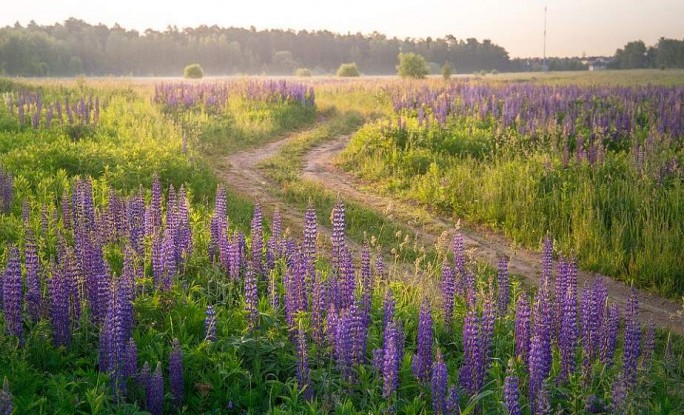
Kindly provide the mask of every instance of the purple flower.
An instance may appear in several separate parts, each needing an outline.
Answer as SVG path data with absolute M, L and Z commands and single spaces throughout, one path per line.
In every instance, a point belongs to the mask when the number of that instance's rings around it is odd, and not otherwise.
M 446 401 L 446 413 L 449 415 L 458 415 L 462 412 L 460 410 L 458 390 L 455 385 L 450 387 Z
M 248 325 L 248 329 L 254 329 L 258 324 L 259 315 L 258 312 L 258 297 L 256 276 L 251 266 L 248 266 L 244 281 L 245 281 L 245 305 L 248 316 L 247 315 Z
M 305 332 L 302 325 L 300 324 L 298 331 L 296 344 L 297 350 L 297 380 L 300 390 L 303 390 L 303 396 L 305 399 L 309 399 L 313 397 L 313 390 L 311 389 L 310 378 L 310 372 L 308 362 L 308 350 Z
M 508 258 L 501 258 L 498 265 L 498 307 L 499 315 L 504 315 L 508 309 L 509 297 L 509 287 L 508 262 Z
M 345 244 L 345 205 L 339 200 L 332 212 L 332 256 L 333 268 L 340 267 L 340 263 L 342 259 L 342 255 Z
M 210 342 L 214 342 L 216 339 L 216 317 L 213 305 L 208 305 L 206 310 L 205 325 L 205 339 Z
M 437 351 L 436 358 L 433 364 L 432 370 L 431 389 L 433 410 L 434 414 L 445 415 L 447 414 L 446 403 L 447 398 L 448 376 L 447 367 L 442 356 L 441 350 L 438 347 Z
M 548 234 L 544 239 L 542 249 L 542 267 L 541 286 L 550 286 L 552 274 L 553 258 L 553 240 Z
M 481 348 L 479 331 L 480 327 L 479 318 L 476 311 L 472 308 L 468 310 L 464 319 L 463 334 L 463 342 L 464 358 L 462 366 L 459 373 L 459 381 L 464 391 L 473 397 L 479 390 L 478 380 Z
M 174 398 L 174 401 L 177 407 L 181 407 L 184 397 L 184 385 L 183 376 L 182 353 L 178 339 L 174 337 L 172 344 L 172 350 L 169 359 L 169 381 L 171 392 Z
M 9 384 L 7 377 L 5 377 L 3 381 L 3 385 L 0 391 L 0 415 L 11 415 L 14 409 L 12 400 L 12 396 L 10 391 Z
M 454 270 L 445 262 L 442 264 L 441 285 L 444 307 L 444 314 L 445 322 L 448 326 L 452 320 L 453 316 L 456 285 L 456 275 Z
M 638 359 L 640 354 L 641 338 L 641 327 L 638 318 L 638 310 L 639 306 L 636 289 L 633 288 L 630 296 L 628 299 L 625 312 L 625 338 L 623 364 L 623 375 L 626 389 L 629 389 L 636 383 Z
M 530 330 L 530 316 L 531 316 L 529 300 L 526 294 L 524 292 L 519 295 L 516 308 L 515 331 L 515 355 L 520 358 L 527 367 L 529 364 Z
M 603 365 L 611 365 L 613 360 L 619 328 L 620 318 L 619 307 L 615 304 L 605 306 L 604 311 L 605 315 L 603 319 L 604 323 L 604 326 L 601 331 L 601 336 L 600 359 Z
M 22 306 L 23 299 L 21 269 L 19 251 L 16 246 L 10 246 L 8 250 L 6 267 L 2 283 L 3 287 L 2 292 L 3 299 L 2 304 L 4 313 L 4 317 L 8 332 L 17 338 L 21 338 L 23 333 Z
M 316 258 L 317 221 L 316 212 L 312 204 L 309 202 L 305 215 L 304 237 L 303 244 L 303 249 L 310 268 L 309 272 L 313 274 L 313 269 Z
M 395 320 L 391 320 L 386 326 L 384 331 L 383 340 L 384 355 L 382 361 L 383 391 L 383 396 L 388 399 L 394 395 L 398 387 L 400 366 L 403 359 L 403 348 L 404 336 L 399 322 Z
M 433 327 L 430 305 L 428 299 L 424 298 L 420 308 L 418 328 L 417 339 L 417 349 L 416 353 L 413 357 L 412 364 L 413 373 L 417 377 L 419 381 L 424 383 L 428 381 L 431 375 L 432 361 Z
M 255 206 L 253 216 L 251 223 L 251 260 L 253 271 L 257 277 L 263 276 L 263 218 L 260 204 L 258 202 Z
M 123 369 L 123 377 L 127 379 L 132 378 L 138 373 L 137 358 L 137 346 L 133 338 L 131 337 L 126 345 L 124 362 Z
M 642 366 L 647 367 L 650 363 L 653 353 L 655 349 L 656 333 L 656 328 L 654 323 L 651 323 L 646 326 L 646 330 L 644 335 L 643 344 L 643 349 L 641 355 L 641 362 Z
M 542 390 L 544 381 L 548 377 L 551 367 L 551 345 L 549 317 L 550 315 L 550 306 L 548 302 L 548 286 L 544 286 L 541 290 L 535 302 L 534 317 L 534 322 L 530 344 L 529 370 L 530 372 L 530 400 L 533 409 L 532 413 L 538 413 L 535 407 L 537 399 Z
M 36 246 L 32 234 L 28 233 L 25 247 L 25 257 L 26 279 L 27 291 L 26 296 L 28 312 L 32 322 L 36 322 L 39 320 L 43 310 L 43 296 L 39 274 L 40 270 L 40 265 Z
M 53 267 L 52 276 L 48 282 L 48 293 L 50 302 L 49 313 L 53 331 L 53 341 L 56 347 L 69 345 L 71 338 L 71 332 L 69 314 L 69 295 L 67 282 L 62 272 L 57 267 Z
M 319 347 L 323 345 L 324 337 L 324 323 L 326 308 L 328 305 L 327 301 L 326 288 L 325 284 L 321 281 L 320 282 L 320 275 L 313 284 L 311 319 L 311 323 L 312 337 L 315 343 Z
M 504 402 L 509 415 L 520 415 L 521 413 L 519 401 L 519 381 L 513 370 L 511 363 L 509 361 L 509 365 L 504 382 Z
M 136 379 L 136 383 L 141 390 L 142 390 L 145 397 L 149 396 L 149 390 L 151 378 L 151 371 L 149 363 L 145 361 L 140 371 L 137 375 Z
M 562 312 L 559 343 L 561 358 L 561 370 L 560 379 L 567 379 L 569 375 L 575 371 L 576 359 L 576 352 L 578 341 L 577 318 L 577 305 L 576 294 L 569 285 L 565 295 L 562 299 Z
M 163 411 L 164 397 L 164 383 L 161 363 L 158 362 L 155 370 L 149 381 L 149 386 L 147 392 L 147 405 L 146 409 L 153 415 L 162 415 Z

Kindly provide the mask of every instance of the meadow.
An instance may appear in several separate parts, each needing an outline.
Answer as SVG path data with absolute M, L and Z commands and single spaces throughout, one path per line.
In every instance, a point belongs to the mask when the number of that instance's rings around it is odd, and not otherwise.
M 629 413 L 672 414 L 684 412 L 684 340 L 641 320 L 636 289 L 623 308 L 611 302 L 604 279 L 582 287 L 578 282 L 578 269 L 593 269 L 670 296 L 684 293 L 681 283 L 682 207 L 681 87 L 627 86 L 553 86 L 535 81 L 509 81 L 480 79 L 407 83 L 384 79 L 339 82 L 330 80 L 215 79 L 199 82 L 78 79 L 46 82 L 0 79 L 0 382 L 0 414 L 196 414 L 471 414 Z M 405 225 L 300 176 L 304 154 L 335 137 L 349 135 L 352 139 L 339 160 L 342 166 L 384 192 L 504 233 L 514 241 L 543 251 L 541 283 L 537 290 L 524 289 L 520 276 L 510 274 L 505 256 L 495 268 L 470 258 L 460 234 L 420 247 Z M 269 186 L 256 200 L 225 182 L 226 159 L 279 142 L 288 140 L 258 166 Z M 535 105 L 549 95 L 565 109 L 595 105 L 596 121 L 577 108 L 575 133 L 569 133 L 557 109 L 543 114 Z

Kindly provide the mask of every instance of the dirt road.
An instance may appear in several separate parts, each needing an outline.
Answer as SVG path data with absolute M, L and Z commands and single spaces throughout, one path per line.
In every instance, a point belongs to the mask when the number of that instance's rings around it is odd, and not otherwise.
M 380 195 L 367 189 L 358 180 L 335 166 L 334 161 L 337 154 L 346 146 L 350 136 L 341 136 L 322 144 L 306 154 L 302 178 L 320 182 L 330 189 L 334 189 L 344 198 L 363 204 L 384 214 L 390 214 L 393 219 L 414 232 L 420 243 L 427 246 L 435 243 L 440 234 L 447 231 L 451 236 L 457 231 L 452 220 L 424 211 L 419 220 L 410 213 L 416 211 L 417 207 L 401 201 Z M 304 216 L 302 212 L 285 204 L 277 195 L 276 184 L 269 181 L 258 167 L 261 162 L 276 155 L 282 147 L 297 137 L 299 133 L 294 133 L 281 139 L 258 148 L 238 152 L 222 160 L 216 167 L 217 172 L 234 191 L 260 202 L 267 214 L 271 214 L 275 206 L 279 208 L 284 224 L 297 237 L 302 233 Z M 472 258 L 490 263 L 495 266 L 501 256 L 508 256 L 510 271 L 524 278 L 523 282 L 530 286 L 539 285 L 541 270 L 541 254 L 522 248 L 513 249 L 503 236 L 462 226 L 461 230 L 467 250 Z M 681 309 L 681 304 L 643 291 L 638 291 L 642 321 L 650 322 L 684 336 L 684 318 L 677 316 L 677 311 Z M 623 283 L 604 277 L 608 290 L 610 300 L 618 304 L 623 310 L 631 289 Z M 579 271 L 579 284 L 589 283 L 600 276 L 584 271 Z M 329 240 L 330 230 L 319 226 L 319 233 L 322 240 Z M 417 278 L 410 270 L 410 266 L 406 263 L 404 278 Z M 358 246 L 351 246 L 356 250 Z
M 442 232 L 455 233 L 455 222 L 430 212 L 420 214 L 421 220 L 418 224 L 413 214 L 417 207 L 373 192 L 353 177 L 335 166 L 334 159 L 347 144 L 349 137 L 338 137 L 319 146 L 308 153 L 305 158 L 303 178 L 323 183 L 326 187 L 335 189 L 344 197 L 372 208 L 379 212 L 388 213 L 396 220 L 413 231 L 423 244 L 431 246 Z M 462 227 L 460 231 L 463 236 L 466 247 L 472 257 L 496 266 L 501 255 L 509 257 L 510 272 L 523 276 L 529 285 L 539 285 L 541 273 L 541 254 L 524 248 L 513 249 L 504 237 L 489 232 Z M 641 318 L 645 322 L 651 322 L 684 336 L 684 318 L 676 315 L 682 304 L 640 290 L 638 294 Z M 632 289 L 623 283 L 610 278 L 603 277 L 608 289 L 609 298 L 623 309 Z M 579 286 L 591 282 L 601 276 L 581 270 L 578 275 Z

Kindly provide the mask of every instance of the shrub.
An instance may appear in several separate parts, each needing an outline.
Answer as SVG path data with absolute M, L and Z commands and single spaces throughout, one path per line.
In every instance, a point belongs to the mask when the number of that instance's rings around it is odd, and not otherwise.
M 199 64 L 191 64 L 187 66 L 186 66 L 184 70 L 184 78 L 200 79 L 204 77 L 204 72 L 202 68 Z
M 449 80 L 451 76 L 452 73 L 451 68 L 451 64 L 448 62 L 447 62 L 442 66 L 441 73 L 441 74 L 444 79 L 445 80 Z
M 307 68 L 298 68 L 295 72 L 295 76 L 300 77 L 311 77 L 312 75 L 311 71 Z
M 402 53 L 398 54 L 399 64 L 397 67 L 398 74 L 403 78 L 407 78 L 423 79 L 429 72 L 429 68 L 424 58 L 420 55 L 413 53 Z
M 351 62 L 353 63 L 345 63 L 341 64 L 337 71 L 337 76 L 342 77 L 356 77 L 360 76 L 360 73 L 355 62 Z

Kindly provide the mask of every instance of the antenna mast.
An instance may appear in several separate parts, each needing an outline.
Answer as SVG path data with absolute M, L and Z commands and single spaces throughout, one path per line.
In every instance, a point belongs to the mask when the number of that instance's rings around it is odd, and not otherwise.
M 546 31 L 547 25 L 547 8 L 545 5 L 544 12 L 544 30 L 543 51 L 543 71 L 547 71 L 548 69 L 546 57 L 546 39 L 547 29 Z

